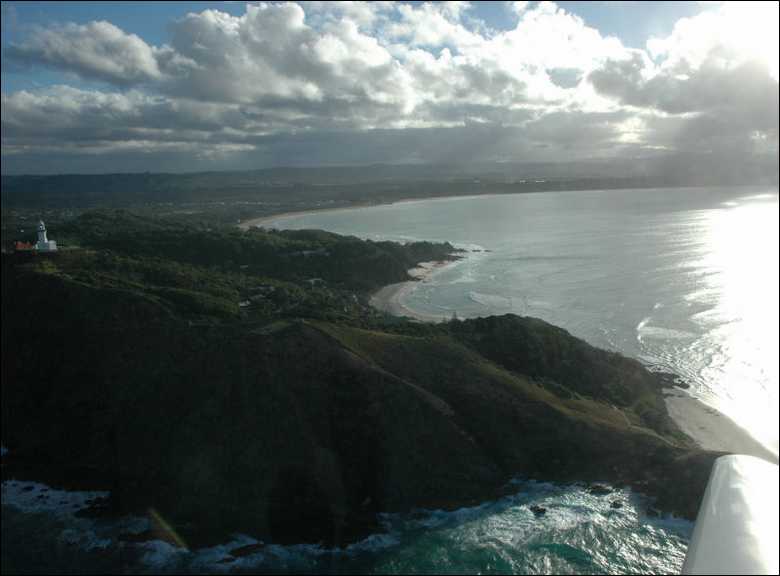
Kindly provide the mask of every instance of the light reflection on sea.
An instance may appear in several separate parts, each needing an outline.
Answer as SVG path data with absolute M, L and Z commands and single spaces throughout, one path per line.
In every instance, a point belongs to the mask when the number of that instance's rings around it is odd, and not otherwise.
M 439 199 L 283 218 L 270 225 L 287 228 L 317 228 L 369 238 L 445 240 L 472 249 L 477 245 L 491 252 L 468 252 L 469 257 L 443 271 L 407 295 L 404 304 L 416 311 L 446 319 L 512 313 L 541 317 L 598 346 L 609 348 L 685 376 L 696 396 L 724 412 L 776 454 L 778 449 L 778 198 L 777 187 L 734 187 L 560 192 Z
M 645 498 L 626 489 L 596 497 L 582 486 L 516 481 L 511 495 L 473 507 L 453 511 L 425 510 L 383 516 L 384 531 L 343 549 L 326 549 L 317 545 L 265 545 L 246 535 L 236 534 L 233 539 L 213 547 L 187 551 L 158 540 L 139 543 L 128 542 L 121 534 L 144 532 L 150 525 L 144 518 L 90 520 L 73 515 L 92 494 L 51 490 L 43 485 L 30 482 L 3 482 L 4 549 L 13 561 L 13 550 L 40 550 L 33 563 L 27 557 L 24 567 L 42 572 L 105 573 L 352 573 L 393 574 L 418 573 L 489 573 L 570 574 L 677 573 L 681 569 L 693 523 L 669 517 L 647 517 Z M 253 553 L 233 558 L 231 550 L 254 545 Z M 538 518 L 531 510 L 532 505 L 545 507 L 546 513 Z

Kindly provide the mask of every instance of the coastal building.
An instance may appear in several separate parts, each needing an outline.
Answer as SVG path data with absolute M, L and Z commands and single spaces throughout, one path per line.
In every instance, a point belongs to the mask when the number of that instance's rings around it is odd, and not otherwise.
M 14 244 L 14 249 L 16 252 L 33 251 L 35 250 L 35 245 L 31 243 L 20 241 L 16 241 Z
M 45 225 L 42 219 L 39 223 L 37 231 L 38 236 L 38 240 L 35 245 L 35 249 L 40 252 L 52 252 L 57 251 L 57 246 L 56 241 L 47 239 L 47 233 Z

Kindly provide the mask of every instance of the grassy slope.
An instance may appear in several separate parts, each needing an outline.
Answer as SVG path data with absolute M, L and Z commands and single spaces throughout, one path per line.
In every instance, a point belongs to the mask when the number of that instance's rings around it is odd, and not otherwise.
M 171 224 L 102 214 L 89 216 L 96 228 L 77 239 L 85 249 L 30 261 L 3 256 L 2 439 L 11 450 L 65 480 L 111 487 L 119 510 L 156 507 L 190 539 L 209 540 L 239 529 L 276 541 L 348 542 L 374 528 L 376 512 L 422 506 L 456 506 L 492 495 L 514 474 L 561 480 L 605 480 L 632 483 L 659 497 L 660 506 L 691 516 L 695 512 L 714 454 L 693 450 L 655 406 L 660 393 L 653 377 L 635 362 L 596 349 L 541 321 L 510 316 L 433 326 L 385 320 L 357 305 L 342 307 L 353 292 L 385 280 L 387 274 L 442 250 L 430 245 L 410 250 L 315 233 L 269 235 L 173 230 Z M 328 251 L 316 265 L 329 276 L 326 288 L 308 285 L 306 268 L 288 256 L 301 248 Z M 249 316 L 236 307 L 246 291 L 274 285 L 274 300 Z M 356 266 L 378 259 L 397 263 L 396 267 L 367 268 L 358 280 L 335 281 L 344 257 Z M 245 260 L 217 261 L 242 243 Z M 111 224 L 123 242 L 93 234 Z M 194 238 L 202 249 L 187 251 Z

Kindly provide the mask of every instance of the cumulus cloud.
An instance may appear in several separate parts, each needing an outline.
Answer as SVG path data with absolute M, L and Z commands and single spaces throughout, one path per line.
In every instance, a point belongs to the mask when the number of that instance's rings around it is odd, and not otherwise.
M 618 98 L 622 102 L 633 106 L 653 108 L 672 114 L 721 111 L 743 112 L 754 129 L 767 129 L 777 123 L 778 84 L 769 77 L 764 62 L 747 60 L 732 67 L 722 67 L 710 61 L 702 63 L 701 67 L 684 75 L 676 75 L 663 71 L 653 71 L 653 66 L 636 54 L 629 60 L 607 62 L 604 67 L 591 73 L 590 78 L 596 88 L 604 94 Z
M 481 35 L 468 29 L 462 21 L 466 11 L 471 7 L 469 2 L 448 2 L 446 3 L 426 3 L 418 7 L 407 4 L 398 5 L 398 21 L 390 24 L 387 28 L 386 32 L 391 38 L 403 40 L 413 46 L 435 47 L 448 46 L 458 49 L 477 46 L 484 41 Z
M 55 68 L 72 71 L 86 77 L 92 77 L 119 85 L 131 85 L 141 82 L 158 80 L 163 76 L 158 63 L 158 51 L 148 45 L 138 36 L 126 33 L 109 22 L 97 21 L 84 25 L 68 24 L 47 28 L 36 28 L 29 38 L 18 44 L 11 44 L 7 55 L 19 64 L 41 64 Z
M 174 96 L 208 101 L 238 103 L 263 107 L 273 114 L 285 110 L 290 118 L 308 119 L 314 127 L 327 118 L 335 124 L 352 123 L 354 128 L 368 128 L 380 126 L 403 114 L 415 104 L 408 74 L 374 36 L 363 33 L 354 21 L 346 17 L 325 21 L 319 29 L 309 26 L 299 4 L 283 4 L 248 6 L 244 16 L 234 17 L 214 10 L 190 15 L 172 25 L 172 46 L 179 55 L 199 63 L 161 86 L 162 90 Z
M 604 65 L 589 74 L 588 79 L 599 93 L 614 99 L 621 104 L 642 109 L 646 141 L 665 149 L 717 153 L 725 157 L 778 150 L 778 85 L 776 68 L 777 48 L 777 3 L 765 3 L 760 6 L 743 6 L 727 5 L 719 11 L 704 12 L 696 17 L 681 19 L 667 38 L 650 38 L 647 50 L 630 50 L 621 58 L 607 60 Z M 770 51 L 767 42 L 774 42 Z
M 701 68 L 706 62 L 722 68 L 746 60 L 762 59 L 770 76 L 778 81 L 778 25 L 780 3 L 745 1 L 740 2 L 724 2 L 719 10 L 703 12 L 694 17 L 680 19 L 669 36 L 661 38 L 656 37 L 648 39 L 647 48 L 653 60 L 660 61 L 662 69 L 674 73 L 684 73 L 688 70 Z
M 303 8 L 311 21 L 316 22 L 318 18 L 324 21 L 345 18 L 353 22 L 362 28 L 372 29 L 379 21 L 386 20 L 388 14 L 394 10 L 393 1 L 376 0 L 371 2 L 344 0 L 337 2 L 333 2 L 317 0 L 305 0 L 299 3 Z
M 39 143 L 54 146 L 59 141 L 97 144 L 104 142 L 143 141 L 147 147 L 150 142 L 207 142 L 225 144 L 245 144 L 252 138 L 282 131 L 295 125 L 295 118 L 288 118 L 285 111 L 261 110 L 241 105 L 207 102 L 150 95 L 137 90 L 121 93 L 79 89 L 61 85 L 33 92 L 23 91 L 2 95 L 3 137 L 25 146 Z
M 21 66 L 46 66 L 105 83 L 105 89 L 64 86 L 2 94 L 2 142 L 4 158 L 26 154 L 35 149 L 122 153 L 200 154 L 223 160 L 233 155 L 252 167 L 253 162 L 290 163 L 283 158 L 296 147 L 307 162 L 398 161 L 500 159 L 573 159 L 654 149 L 689 150 L 777 149 L 778 80 L 756 40 L 746 48 L 737 25 L 753 22 L 730 5 L 680 22 L 668 37 L 650 39 L 646 50 L 629 49 L 551 2 L 506 4 L 513 17 L 513 29 L 496 32 L 477 19 L 470 3 L 311 2 L 250 4 L 239 17 L 215 9 L 191 13 L 169 24 L 169 42 L 156 47 L 106 21 L 37 28 L 5 50 L 4 58 Z
M 519 15 L 521 14 L 528 8 L 529 2 L 525 0 L 517 0 L 513 1 L 505 1 L 505 5 L 508 10 L 512 13 Z

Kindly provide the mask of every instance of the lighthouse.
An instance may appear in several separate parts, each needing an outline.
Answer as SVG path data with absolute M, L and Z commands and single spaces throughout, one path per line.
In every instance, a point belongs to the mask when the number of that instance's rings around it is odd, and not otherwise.
M 38 240 L 35 246 L 35 249 L 41 252 L 50 252 L 57 251 L 56 241 L 47 239 L 47 233 L 45 225 L 42 219 L 39 223 L 37 230 Z

